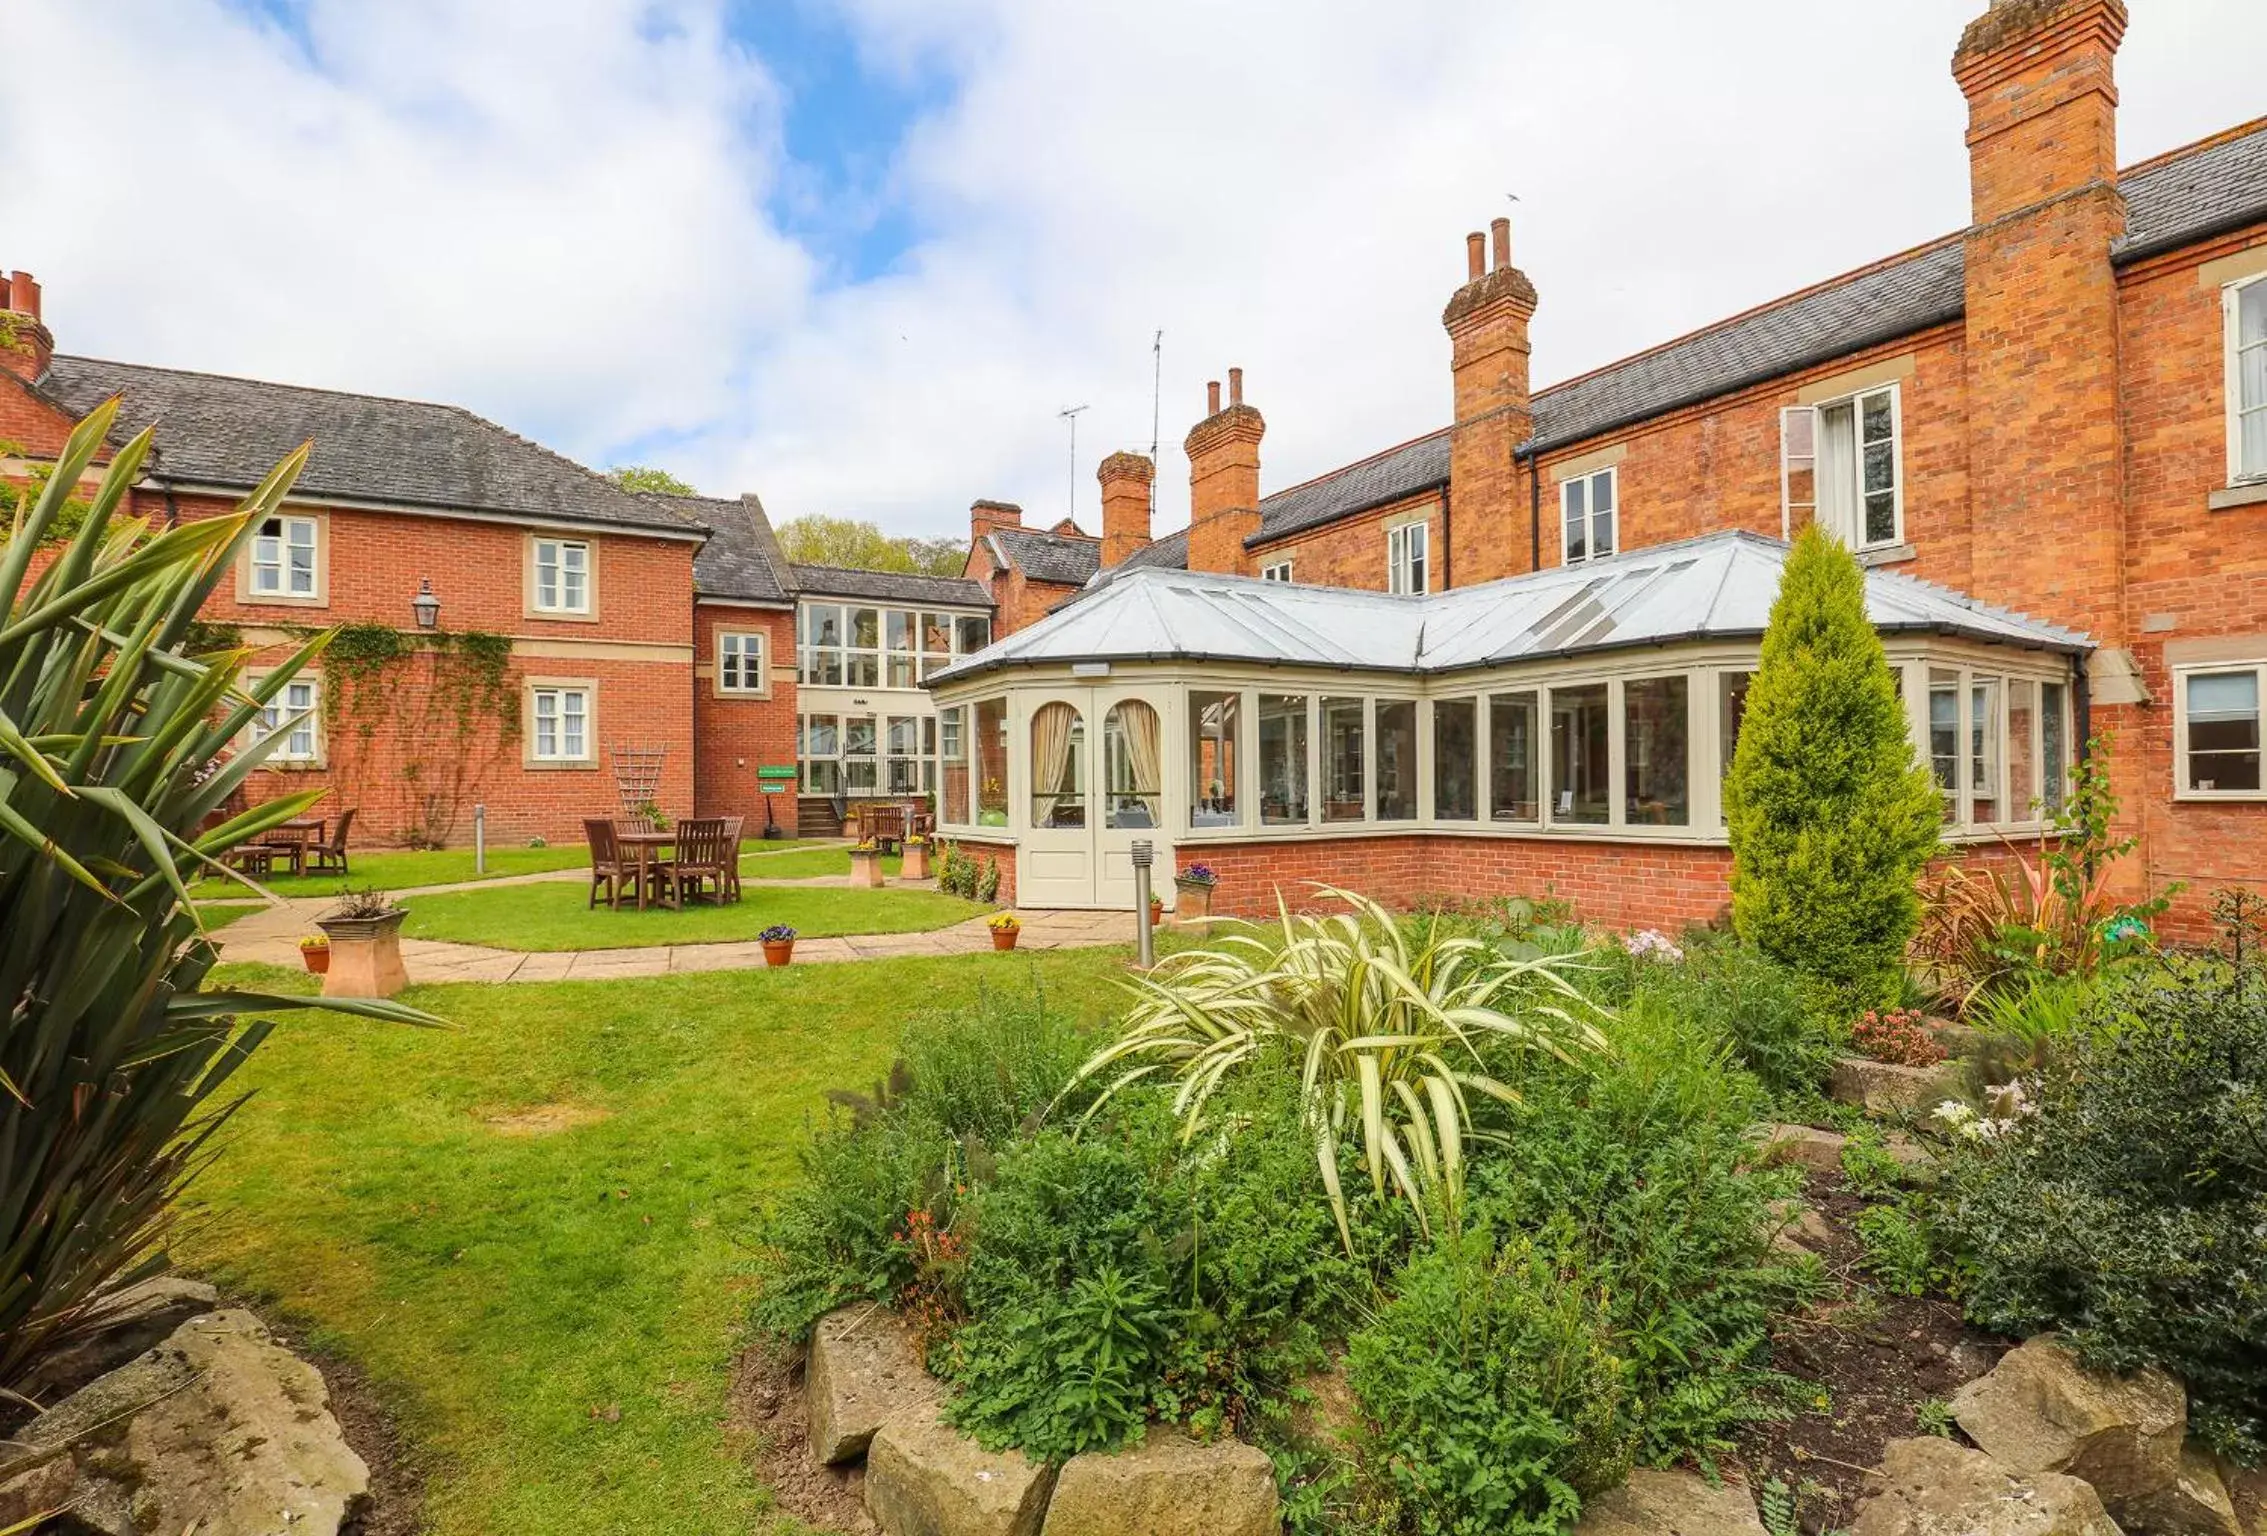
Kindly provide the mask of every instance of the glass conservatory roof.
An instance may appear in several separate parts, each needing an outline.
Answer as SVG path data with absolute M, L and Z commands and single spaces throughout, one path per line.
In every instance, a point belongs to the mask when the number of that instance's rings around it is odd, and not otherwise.
M 1103 662 L 1213 661 L 1402 673 L 1436 673 L 1646 646 L 1759 637 L 1766 626 L 1789 548 L 1785 542 L 1744 531 L 1730 531 L 1421 597 L 1285 583 L 1160 568 L 1124 569 L 1070 604 L 932 677 L 945 686 L 1001 669 Z M 2072 654 L 2092 649 L 2089 637 L 1915 578 L 1874 570 L 1865 573 L 1867 611 L 1881 633 L 1930 633 Z

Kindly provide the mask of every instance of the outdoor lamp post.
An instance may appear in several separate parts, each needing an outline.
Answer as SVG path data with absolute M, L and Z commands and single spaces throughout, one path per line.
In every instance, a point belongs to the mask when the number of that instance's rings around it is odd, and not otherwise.
M 431 588 L 429 579 L 421 577 L 419 588 L 411 603 L 418 627 L 427 630 L 436 629 L 441 602 Z
M 1149 839 L 1137 839 L 1132 842 L 1130 851 L 1135 885 L 1138 966 L 1145 971 L 1153 967 L 1155 959 L 1150 917 L 1151 870 L 1154 860 L 1154 842 Z

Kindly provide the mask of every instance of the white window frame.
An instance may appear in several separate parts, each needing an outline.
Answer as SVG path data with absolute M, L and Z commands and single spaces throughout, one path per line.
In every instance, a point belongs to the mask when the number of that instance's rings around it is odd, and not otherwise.
M 537 535 L 533 542 L 533 566 L 531 588 L 531 607 L 538 613 L 589 615 L 592 611 L 594 551 L 590 541 Z M 579 601 L 569 601 L 570 577 L 580 577 Z M 546 564 L 552 569 L 554 593 L 546 598 Z M 571 551 L 580 554 L 579 568 L 568 558 Z
M 1261 566 L 1260 579 L 1267 581 L 1289 583 L 1293 581 L 1293 562 L 1289 559 Z
M 283 601 L 309 603 L 320 601 L 323 591 L 323 540 L 320 520 L 313 516 L 279 513 L 262 520 L 280 523 L 279 536 L 272 541 L 265 533 L 256 533 L 247 556 L 247 596 L 254 601 Z M 289 583 L 294 570 L 289 556 L 294 548 L 305 547 L 309 556 L 305 590 L 294 590 Z M 263 546 L 271 546 L 274 558 L 263 558 Z
M 2242 362 L 2245 351 L 2256 350 L 2263 354 L 2263 369 L 2267 369 L 2267 337 L 2246 347 L 2240 343 L 2240 310 L 2245 292 L 2255 288 L 2267 295 L 2267 271 L 2233 281 L 2223 286 L 2229 485 L 2234 486 L 2267 482 L 2267 455 L 2259 463 L 2246 465 L 2243 460 L 2242 417 L 2251 412 L 2267 413 L 2267 396 L 2247 406 L 2243 398 Z
M 1388 591 L 1396 595 L 1424 595 L 1430 591 L 1429 518 L 1397 524 L 1387 530 Z
M 581 764 L 596 761 L 592 739 L 595 719 L 595 688 L 588 684 L 537 684 L 530 688 L 529 756 L 534 763 Z M 566 736 L 566 722 L 578 712 L 567 709 L 567 700 L 579 698 L 582 739 L 579 750 L 569 751 Z M 544 738 L 547 700 L 551 706 L 550 715 L 554 739 L 547 751 Z
M 1613 557 L 1621 549 L 1622 507 L 1618 483 L 1618 465 L 1609 465 L 1564 478 L 1559 483 L 1560 505 L 1559 513 L 1562 565 L 1576 565 Z M 1584 554 L 1574 557 L 1566 535 L 1572 486 L 1584 487 Z M 1602 481 L 1610 488 L 1610 506 L 1606 515 L 1612 519 L 1614 548 L 1599 550 L 1597 484 Z
M 2170 668 L 2174 702 L 2174 799 L 2182 801 L 2267 802 L 2267 787 L 2257 790 L 2202 790 L 2190 788 L 2188 681 L 2195 675 L 2239 674 L 2249 670 L 2255 676 L 2262 719 L 2263 752 L 2267 752 L 2267 658 L 2184 662 Z M 2267 786 L 2267 771 L 2263 771 L 2263 786 Z M 2267 770 L 2267 756 L 2263 756 L 2263 770 Z
M 1807 504 L 1814 520 L 1825 500 L 1819 459 L 1824 427 L 1820 413 L 1838 406 L 1849 406 L 1853 414 L 1851 483 L 1847 488 L 1855 523 L 1849 530 L 1828 529 L 1839 537 L 1845 537 L 1852 552 L 1894 549 L 1906 543 L 1905 496 L 1907 477 L 1903 462 L 1902 389 L 1898 381 L 1860 388 L 1833 398 L 1781 409 L 1782 535 L 1793 535 L 1793 504 L 1788 493 L 1795 463 L 1805 463 L 1812 471 L 1812 500 Z M 1888 399 L 1893 477 L 1892 487 L 1893 525 L 1891 538 L 1876 540 L 1865 539 L 1864 442 L 1864 402 L 1878 395 Z M 1799 414 L 1810 419 L 1812 451 L 1808 457 L 1790 455 L 1788 421 Z
M 767 666 L 768 638 L 762 630 L 720 629 L 717 634 L 716 673 L 716 691 L 720 694 L 738 696 L 762 696 L 770 692 Z
M 320 766 L 324 760 L 320 713 L 322 683 L 318 674 L 303 671 L 292 678 L 278 695 L 261 708 L 250 726 L 249 740 L 256 744 L 283 730 L 286 721 L 298 715 L 286 734 L 284 742 L 265 758 L 266 765 Z M 256 680 L 246 680 L 255 687 Z

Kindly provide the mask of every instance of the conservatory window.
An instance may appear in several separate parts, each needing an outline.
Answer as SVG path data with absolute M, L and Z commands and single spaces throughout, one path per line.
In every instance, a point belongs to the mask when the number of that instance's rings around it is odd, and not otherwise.
M 1417 706 L 1413 700 L 1381 700 L 1376 707 L 1376 734 L 1377 820 L 1400 821 L 1415 819 L 1418 813 Z
M 1948 824 L 1959 820 L 1961 742 L 1959 673 L 1943 669 L 1931 669 L 1928 698 L 1929 751 L 1932 777 L 1943 800 L 1942 820 Z
M 2179 787 L 2184 796 L 2257 796 L 2262 790 L 2261 672 L 2267 668 L 2245 666 L 2181 672 L 2175 696 L 2180 709 L 2179 732 L 2182 746 Z
M 1629 681 L 1624 687 L 1625 822 L 1630 825 L 1686 826 L 1690 821 L 1688 681 L 1683 675 Z
M 2070 761 L 2065 684 L 2044 682 L 2041 686 L 2041 777 L 2043 810 L 2048 817 L 2058 815 L 2064 807 Z
M 884 731 L 883 780 L 888 795 L 911 796 L 924 793 L 928 787 L 925 770 L 931 759 L 929 753 L 923 751 L 923 726 L 930 727 L 928 745 L 933 753 L 933 721 L 916 717 L 888 717 Z
M 1190 825 L 1196 828 L 1238 826 L 1236 792 L 1238 780 L 1241 694 L 1194 692 L 1190 694 Z
M 1036 828 L 1076 828 L 1086 826 L 1086 799 L 1084 715 L 1069 703 L 1055 701 L 1043 705 L 1032 715 L 1030 767 L 1033 779 L 1032 825 Z
M 1611 800 L 1610 723 L 1606 683 L 1549 689 L 1551 720 L 1551 792 L 1552 820 L 1562 823 L 1599 826 L 1609 822 Z
M 1328 823 L 1361 821 L 1366 817 L 1365 733 L 1366 702 L 1359 698 L 1325 698 L 1321 702 L 1324 787 L 1323 820 Z
M 965 733 L 966 710 L 964 706 L 951 706 L 938 713 L 940 820 L 949 825 L 966 825 L 970 818 L 970 774 Z
M 1105 824 L 1114 829 L 1149 829 L 1161 825 L 1162 740 L 1159 718 L 1154 708 L 1141 700 L 1125 700 L 1111 707 L 1104 720 L 1103 755 Z
M 878 781 L 877 722 L 873 714 L 842 716 L 842 792 L 851 795 L 870 795 L 876 792 Z
M 841 791 L 839 725 L 837 717 L 830 715 L 807 715 L 802 718 L 797 751 L 803 765 L 803 784 L 806 792 L 817 796 L 835 796 Z
M 1306 825 L 1310 819 L 1309 790 L 1309 698 L 1304 695 L 1262 694 L 1259 699 L 1258 712 L 1262 823 L 1270 825 Z
M 1492 820 L 1533 823 L 1539 820 L 1537 694 L 1531 691 L 1492 695 L 1489 700 L 1489 813 Z
M 1719 770 L 1720 782 L 1728 782 L 1734 764 L 1739 736 L 1743 725 L 1753 673 L 1745 671 L 1726 671 L 1718 674 L 1718 694 Z
M 990 698 L 979 702 L 974 708 L 974 748 L 977 801 L 977 825 L 1004 828 L 1008 823 L 1007 775 L 1008 728 L 1006 699 Z
M 1973 678 L 1970 689 L 1970 764 L 1971 820 L 1979 825 L 2000 821 L 2000 755 L 1999 682 L 1998 678 Z
M 1434 818 L 1446 821 L 1471 821 L 1477 818 L 1477 699 L 1439 700 L 1432 707 L 1433 730 Z
M 2006 750 L 2008 771 L 2007 790 L 2009 801 L 2007 821 L 2030 821 L 2041 796 L 2036 776 L 2037 684 L 2029 679 L 2009 678 L 2006 684 Z

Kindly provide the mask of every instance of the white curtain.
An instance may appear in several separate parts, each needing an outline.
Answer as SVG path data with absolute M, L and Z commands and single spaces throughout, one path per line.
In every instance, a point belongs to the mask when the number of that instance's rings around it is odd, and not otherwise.
M 1159 819 L 1161 783 L 1161 729 L 1158 715 L 1152 707 L 1140 700 L 1129 700 L 1114 706 L 1112 716 L 1125 742 L 1133 792 L 1139 797 L 1148 814 L 1142 825 L 1156 826 Z
M 1821 408 L 1818 412 L 1816 489 L 1816 520 L 1852 549 L 1857 546 L 1858 514 L 1856 490 L 1856 411 L 1848 402 Z
M 1075 790 L 1072 742 L 1079 715 L 1075 707 L 1059 701 L 1046 704 L 1032 718 L 1032 768 L 1034 788 L 1033 826 L 1050 826 L 1062 796 Z

